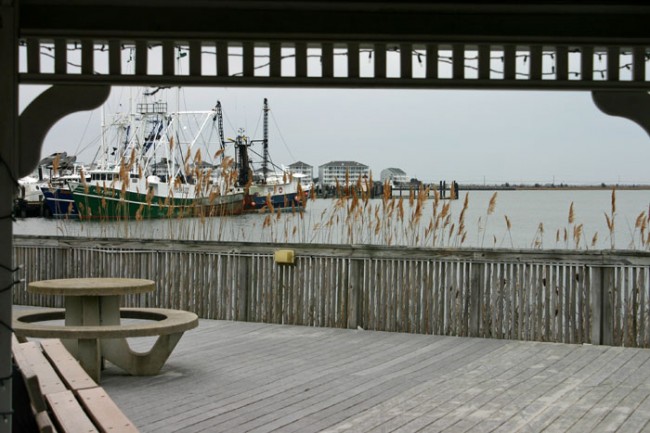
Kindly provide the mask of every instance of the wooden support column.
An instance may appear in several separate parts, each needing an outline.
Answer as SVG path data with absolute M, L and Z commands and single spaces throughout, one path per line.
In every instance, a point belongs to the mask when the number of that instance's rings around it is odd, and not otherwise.
M 17 276 L 10 270 L 14 268 L 13 257 L 13 236 L 11 215 L 16 181 L 22 174 L 18 171 L 19 161 L 18 132 L 18 82 L 17 78 L 18 64 L 17 9 L 13 2 L 2 1 L 0 5 L 0 73 L 0 156 L 2 163 L 0 163 L 0 239 L 3 239 L 0 250 L 0 288 L 11 287 Z M 12 431 L 12 394 L 11 335 L 10 328 L 12 321 L 12 290 L 2 290 L 0 296 L 0 433 L 8 433 Z

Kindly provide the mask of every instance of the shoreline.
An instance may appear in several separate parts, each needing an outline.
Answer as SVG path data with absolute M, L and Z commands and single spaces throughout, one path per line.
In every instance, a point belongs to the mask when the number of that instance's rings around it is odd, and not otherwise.
M 563 185 L 551 186 L 545 185 L 541 186 L 529 185 L 511 185 L 507 186 L 493 185 L 480 186 L 474 185 L 468 185 L 466 186 L 460 185 L 460 190 L 523 190 L 527 191 L 544 190 L 601 190 L 605 191 L 618 190 L 650 190 L 650 185 L 608 185 L 604 186 L 600 185 Z

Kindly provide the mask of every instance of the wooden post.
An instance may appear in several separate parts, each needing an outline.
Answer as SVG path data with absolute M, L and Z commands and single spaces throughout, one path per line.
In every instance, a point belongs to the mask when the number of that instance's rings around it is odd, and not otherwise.
M 613 308 L 612 299 L 613 279 L 614 269 L 607 267 L 592 267 L 591 273 L 591 343 L 599 345 L 612 345 L 613 341 Z
M 473 337 L 477 337 L 480 335 L 481 313 L 482 307 L 481 303 L 483 294 L 485 267 L 485 263 L 477 262 L 472 263 L 470 279 L 469 294 L 470 301 L 469 336 Z
M 13 271 L 13 236 L 11 215 L 19 165 L 18 126 L 18 98 L 17 65 L 18 61 L 17 20 L 17 8 L 14 3 L 5 1 L 0 4 L 0 65 L 0 103 L 2 108 L 0 112 L 0 157 L 3 162 L 0 166 L 0 237 L 3 241 L 0 247 L 0 288 L 8 290 L 0 290 L 0 433 L 9 433 L 12 429 L 12 392 L 11 335 L 10 328 L 12 321 L 12 292 L 11 288 L 15 278 Z
M 615 269 L 611 267 L 602 268 L 602 305 L 601 328 L 601 345 L 613 345 L 614 339 L 613 327 L 614 311 L 614 279 Z
M 285 285 L 284 277 L 285 273 L 285 266 L 277 265 L 273 264 L 277 272 L 274 280 L 276 283 L 272 290 L 272 323 L 278 324 L 282 324 L 283 310 L 283 304 L 284 306 L 283 297 L 285 289 L 284 285 Z
M 603 298 L 602 294 L 603 278 L 603 267 L 592 267 L 590 270 L 591 275 L 590 275 L 591 321 L 591 344 L 595 344 L 599 345 L 602 344 L 602 310 Z
M 248 296 L 250 284 L 249 274 L 250 264 L 252 257 L 243 255 L 239 257 L 238 270 L 235 298 L 235 313 L 236 315 L 235 320 L 240 321 L 248 321 L 248 315 L 249 307 Z
M 347 327 L 350 329 L 355 329 L 359 326 L 364 327 L 364 324 L 359 322 L 362 317 L 359 316 L 359 301 L 361 298 L 362 283 L 363 267 L 364 261 L 361 259 L 350 259 L 350 269 L 347 294 L 348 299 L 347 320 Z

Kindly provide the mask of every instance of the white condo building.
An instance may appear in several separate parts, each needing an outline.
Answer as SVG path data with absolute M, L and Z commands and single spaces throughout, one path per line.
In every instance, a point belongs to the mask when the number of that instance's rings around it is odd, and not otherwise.
M 306 185 L 310 185 L 313 181 L 313 166 L 312 166 L 301 161 L 296 162 L 288 166 L 290 173 L 297 174 L 305 176 L 300 181 Z
M 408 185 L 410 181 L 410 179 L 407 175 L 402 169 L 396 168 L 387 168 L 382 170 L 380 174 L 380 179 L 383 184 L 388 181 L 392 187 L 398 187 Z
M 351 183 L 356 182 L 358 178 L 370 177 L 370 170 L 368 166 L 354 161 L 332 161 L 330 162 L 319 166 L 319 182 L 322 187 L 335 186 L 338 180 L 339 185 L 345 185 L 346 174 L 348 174 Z

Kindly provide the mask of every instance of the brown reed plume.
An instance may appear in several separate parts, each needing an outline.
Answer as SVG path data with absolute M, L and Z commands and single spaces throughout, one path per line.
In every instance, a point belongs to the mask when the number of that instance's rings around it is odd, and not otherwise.
M 487 210 L 486 212 L 485 225 L 483 229 L 483 236 L 481 242 L 481 246 L 483 246 L 484 245 L 485 237 L 487 230 L 487 226 L 489 218 L 489 216 L 493 214 L 495 210 L 496 207 L 497 197 L 498 192 L 494 192 L 489 201 Z M 479 231 L 480 229 L 480 220 L 479 222 Z M 495 242 L 496 244 L 496 240 L 495 238 Z
M 615 189 L 612 189 L 611 200 L 611 211 L 610 215 L 604 214 L 605 216 L 607 227 L 609 232 L 610 244 L 610 248 L 613 249 L 615 248 L 615 227 L 616 205 L 616 193 Z
M 531 248 L 536 249 L 542 249 L 543 247 L 544 231 L 544 225 L 541 221 L 538 225 L 536 232 L 531 243 Z

